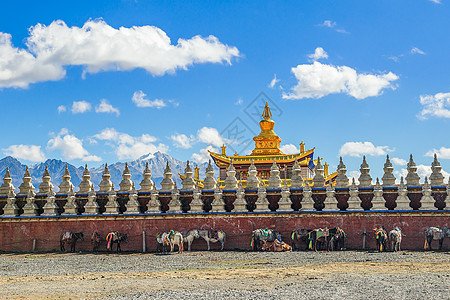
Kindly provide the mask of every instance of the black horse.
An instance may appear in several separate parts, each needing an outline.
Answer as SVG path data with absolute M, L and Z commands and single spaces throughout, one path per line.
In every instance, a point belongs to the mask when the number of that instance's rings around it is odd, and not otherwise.
M 281 242 L 281 237 L 280 233 L 274 230 L 270 229 L 257 229 L 252 232 L 252 239 L 251 246 L 253 251 L 257 251 L 261 250 L 262 246 L 262 241 L 266 241 L 271 242 L 278 240 Z
M 125 242 L 126 243 L 128 242 L 127 235 L 116 231 L 116 232 L 109 232 L 106 238 L 107 246 L 107 250 L 108 250 L 112 252 L 114 243 L 118 244 L 117 245 L 116 252 L 121 252 L 121 245 L 120 247 L 121 242 Z
M 296 229 L 298 230 L 294 230 L 291 234 L 292 244 L 292 248 L 294 251 L 299 250 L 308 250 L 308 246 L 309 242 L 308 238 L 309 234 L 312 230 L 306 229 Z
M 345 233 L 341 228 L 337 227 L 335 228 L 329 229 L 328 244 L 328 250 L 330 251 L 339 250 L 343 250 L 344 248 L 345 237 L 346 237 Z
M 446 227 L 438 228 L 440 227 L 430 227 L 426 230 L 425 235 L 425 244 L 424 249 L 427 250 L 432 250 L 431 244 L 433 240 L 438 240 L 439 242 L 439 250 L 442 250 L 444 239 L 446 235 L 450 237 L 450 229 Z
M 68 232 L 64 232 L 66 233 L 62 233 L 60 237 L 60 249 L 63 253 L 65 250 L 65 244 L 71 245 L 70 246 L 70 252 L 75 252 L 75 248 L 77 240 L 83 240 L 84 238 L 83 232 L 76 233 Z
M 386 231 L 383 226 L 379 226 L 381 227 L 376 227 L 373 229 L 375 238 L 376 238 L 377 244 L 377 249 L 379 252 L 383 252 L 386 248 L 387 243 L 388 239 L 388 235 Z

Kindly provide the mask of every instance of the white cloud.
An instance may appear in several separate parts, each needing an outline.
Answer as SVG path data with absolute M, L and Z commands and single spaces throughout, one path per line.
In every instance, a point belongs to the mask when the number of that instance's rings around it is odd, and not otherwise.
M 192 147 L 193 140 L 193 136 L 189 137 L 184 134 L 175 134 L 170 137 L 174 142 L 175 146 L 179 148 L 188 149 Z
M 211 158 L 209 153 L 208 150 L 212 152 L 216 152 L 216 154 L 219 150 L 215 148 L 210 145 L 208 145 L 208 146 L 200 150 L 199 153 L 194 153 L 192 156 L 193 160 L 199 164 L 206 162 L 208 162 L 210 158 Z
M 83 141 L 74 136 L 68 133 L 68 130 L 63 128 L 60 133 L 56 136 L 48 141 L 47 146 L 47 150 L 52 151 L 58 150 L 62 152 L 62 156 L 67 160 L 80 159 L 84 161 L 101 161 L 100 157 L 90 154 L 83 146 Z
M 268 85 L 269 88 L 274 88 L 276 84 L 281 80 L 277 79 L 276 74 L 274 74 L 274 77 Z
M 395 157 L 393 157 L 392 159 L 391 157 L 391 162 L 396 165 L 406 165 L 407 163 L 408 162 L 404 159 L 399 158 Z
M 235 105 L 242 105 L 243 104 L 243 100 L 244 99 L 240 98 L 235 102 Z
M 280 148 L 281 151 L 286 154 L 293 154 L 298 153 L 300 152 L 298 148 L 295 145 L 291 144 L 285 144 L 287 145 L 282 145 Z
M 389 152 L 394 151 L 387 146 L 374 146 L 374 144 L 370 142 L 347 142 L 340 148 L 339 153 L 340 156 L 347 156 L 360 157 L 364 155 L 377 156 L 385 155 Z
M 92 106 L 89 102 L 85 101 L 74 101 L 72 105 L 72 106 L 71 110 L 73 114 L 85 113 L 91 110 Z
M 318 26 L 330 28 L 334 29 L 336 32 L 343 33 L 349 33 L 343 28 L 339 28 L 337 27 L 337 23 L 333 21 L 329 20 L 325 20 L 324 22 L 318 25 Z
M 153 75 L 158 76 L 174 72 L 179 69 L 185 70 L 193 64 L 208 63 L 224 63 L 231 64 L 231 60 L 239 56 L 239 50 L 222 43 L 214 36 L 202 37 L 197 35 L 189 39 L 178 39 L 177 44 L 173 44 L 165 32 L 156 26 L 134 26 L 130 28 L 122 27 L 115 29 L 102 20 L 89 20 L 81 27 L 68 27 L 62 20 L 57 20 L 48 25 L 37 24 L 29 29 L 29 35 L 25 42 L 27 49 L 15 48 L 11 42 L 11 35 L 6 33 L 0 33 L 0 71 L 0 87 L 16 87 L 25 88 L 31 83 L 43 81 L 62 79 L 66 73 L 64 67 L 72 65 L 84 67 L 84 73 L 96 73 L 102 71 L 115 71 L 132 70 L 136 68 L 143 68 Z
M 100 104 L 95 108 L 95 111 L 98 113 L 115 113 L 118 117 L 120 114 L 120 113 L 119 109 L 112 106 L 106 99 L 102 99 Z
M 319 25 L 321 26 L 331 28 L 332 28 L 336 27 L 337 23 L 330 20 L 326 20 L 321 24 Z
M 204 127 L 199 130 L 198 129 L 197 136 L 199 141 L 204 143 L 213 145 L 214 146 L 219 147 L 226 143 L 227 141 L 220 134 L 216 128 Z
M 417 117 L 420 119 L 426 119 L 430 116 L 433 117 L 446 118 L 450 118 L 450 93 L 438 93 L 434 95 L 420 95 L 420 102 L 423 106 L 422 110 Z
M 427 156 L 433 157 L 436 152 L 438 159 L 450 159 L 450 148 L 441 147 L 440 149 L 433 149 L 427 152 L 426 155 Z
M 314 53 L 309 55 L 308 56 L 311 62 L 312 61 L 316 61 L 323 58 L 326 59 L 328 59 L 328 55 L 326 51 L 321 47 L 317 47 Z
M 174 100 L 171 99 L 167 100 L 167 101 L 172 104 L 175 108 L 179 106 L 180 104 L 180 103 Z
M 25 145 L 22 144 L 18 145 L 12 145 L 7 148 L 2 150 L 4 154 L 5 155 L 14 157 L 18 159 L 22 159 L 30 161 L 37 162 L 44 161 L 45 157 L 45 156 L 41 149 L 41 146 L 31 145 Z
M 379 75 L 369 74 L 359 74 L 352 68 L 345 66 L 336 66 L 324 64 L 316 61 L 312 64 L 305 64 L 292 68 L 292 72 L 298 80 L 298 84 L 292 88 L 292 93 L 283 93 L 283 99 L 321 98 L 327 95 L 337 93 L 345 93 L 357 99 L 362 99 L 374 96 L 379 96 L 384 88 L 395 88 L 391 82 L 396 80 L 400 77 L 391 72 Z
M 437 4 L 441 4 L 441 0 L 429 0 L 429 1 Z
M 58 113 L 66 112 L 67 110 L 66 106 L 62 105 L 60 105 L 59 107 L 58 105 L 57 111 L 58 109 Z
M 142 91 L 140 90 L 133 93 L 132 100 L 138 108 L 139 107 L 154 107 L 160 109 L 166 106 L 166 103 L 162 100 L 161 99 L 149 100 L 144 97 L 148 96 Z M 178 105 L 179 104 L 175 105 L 178 106 Z
M 416 164 L 417 170 L 417 174 L 418 174 L 420 178 L 420 182 L 424 182 L 425 176 L 429 177 L 432 173 L 431 166 L 428 166 L 421 164 L 417 165 Z M 398 171 L 393 171 L 396 176 L 398 181 L 397 180 L 398 184 L 400 182 L 400 178 L 402 175 L 405 179 L 407 177 L 408 172 L 406 168 L 404 168 Z M 440 171 L 444 177 L 444 178 L 448 178 L 450 175 L 450 173 L 449 173 L 444 170 Z M 405 180 L 405 184 L 406 184 L 406 180 Z
M 106 128 L 99 133 L 93 136 L 94 139 L 106 141 L 114 148 L 115 152 L 119 159 L 136 159 L 142 156 L 142 155 L 151 153 L 152 154 L 158 151 L 166 153 L 168 152 L 169 148 L 167 145 L 161 143 L 157 144 L 153 144 L 158 140 L 157 138 L 147 134 L 143 134 L 135 137 L 128 134 L 119 132 L 113 128 Z
M 8 87 L 25 88 L 31 83 L 42 81 L 59 80 L 65 76 L 66 72 L 60 65 L 56 65 L 49 61 L 35 57 L 34 55 L 26 50 L 14 47 L 11 42 L 11 35 L 9 34 L 0 32 L 0 57 L 2 58 L 0 61 L 0 88 Z
M 418 54 L 425 55 L 426 53 L 420 49 L 416 47 L 414 47 L 410 50 L 410 54 Z

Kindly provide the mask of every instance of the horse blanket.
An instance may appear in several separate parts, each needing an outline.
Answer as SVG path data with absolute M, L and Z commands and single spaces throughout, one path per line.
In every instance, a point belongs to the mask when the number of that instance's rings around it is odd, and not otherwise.
M 72 233 L 70 232 L 65 232 L 62 237 L 62 240 L 67 240 L 72 238 Z
M 439 240 L 443 238 L 444 238 L 445 233 L 444 235 L 443 229 L 442 231 L 440 228 L 434 227 L 429 230 L 431 231 L 433 235 L 433 239 L 435 240 Z

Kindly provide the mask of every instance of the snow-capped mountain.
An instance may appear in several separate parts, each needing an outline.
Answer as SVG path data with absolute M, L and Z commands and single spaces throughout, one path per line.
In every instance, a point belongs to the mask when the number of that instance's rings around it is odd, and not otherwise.
M 173 180 L 177 183 L 177 187 L 181 187 L 181 180 L 177 173 L 183 174 L 186 167 L 186 162 L 178 160 L 165 153 L 157 152 L 153 154 L 147 154 L 142 156 L 136 160 L 128 162 L 129 169 L 132 175 L 132 180 L 135 184 L 137 189 L 140 188 L 139 184 L 142 180 L 142 174 L 145 168 L 146 162 L 148 162 L 152 173 L 152 179 L 159 189 L 167 161 L 172 170 Z M 42 175 L 47 164 L 55 191 L 59 191 L 57 187 L 61 182 L 66 163 L 71 175 L 71 180 L 75 187 L 75 191 L 78 191 L 77 187 L 81 181 L 84 166 L 76 167 L 63 161 L 54 159 L 50 159 L 44 162 L 29 166 L 29 170 L 32 177 L 32 183 L 37 188 L 42 181 Z M 11 177 L 13 178 L 12 183 L 17 188 L 22 183 L 22 179 L 26 166 L 16 159 L 9 156 L 0 160 L 0 178 L 3 178 L 7 165 L 10 169 Z M 112 164 L 108 164 L 108 168 L 111 174 L 111 179 L 117 191 L 122 178 L 122 173 L 125 167 L 125 162 L 117 162 Z M 102 175 L 105 165 L 99 167 L 90 169 L 91 175 L 91 180 L 94 184 L 96 189 L 102 179 Z M 200 178 L 204 178 L 204 175 L 207 163 L 197 165 L 200 169 Z M 215 166 L 215 172 L 217 177 L 219 170 Z M 192 170 L 196 164 L 191 164 Z

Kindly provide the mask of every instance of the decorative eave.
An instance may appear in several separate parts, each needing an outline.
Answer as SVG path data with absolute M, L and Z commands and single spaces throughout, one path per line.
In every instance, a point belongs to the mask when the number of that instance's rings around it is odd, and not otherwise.
M 247 165 L 251 164 L 252 158 L 255 164 L 272 164 L 274 159 L 275 159 L 277 163 L 285 164 L 294 163 L 296 158 L 301 165 L 307 165 L 309 162 L 308 158 L 314 153 L 315 147 L 303 153 L 290 154 L 274 155 L 266 155 L 236 156 L 232 156 L 224 155 L 207 150 L 213 159 L 217 166 L 221 167 L 228 166 L 232 160 L 235 166 L 243 165 Z

